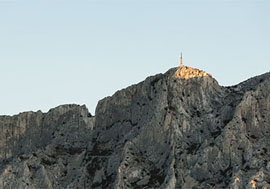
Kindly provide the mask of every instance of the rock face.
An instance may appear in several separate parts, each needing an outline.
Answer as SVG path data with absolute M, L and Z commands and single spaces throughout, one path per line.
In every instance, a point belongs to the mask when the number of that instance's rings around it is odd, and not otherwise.
M 71 105 L 64 105 L 51 110 L 45 114 L 41 112 L 28 112 L 13 116 L 0 116 L 0 128 L 1 126 L 0 143 L 1 148 L 0 155 L 1 160 L 0 169 L 1 173 L 0 182 L 0 188 L 71 188 L 75 188 L 74 183 L 78 183 L 83 187 L 83 180 L 79 176 L 84 175 L 85 169 L 79 165 L 83 161 L 84 155 L 87 150 L 94 124 L 94 117 L 91 116 L 85 106 Z
M 201 70 L 192 68 L 190 67 L 184 66 L 180 66 L 176 71 L 174 75 L 173 76 L 174 78 L 183 79 L 188 79 L 202 77 L 211 77 L 213 76 Z
M 45 114 L 40 112 L 35 113 L 30 112 L 11 117 L 5 116 L 0 117 L 0 124 L 2 131 L 0 135 L 0 150 L 1 166 L 0 187 L 5 188 L 188 188 L 253 188 L 270 188 L 270 73 L 252 78 L 238 85 L 230 87 L 219 86 L 216 80 L 211 75 L 199 70 L 187 67 L 172 69 L 164 74 L 148 77 L 145 81 L 117 92 L 112 96 L 99 101 L 94 118 L 92 117 L 84 106 L 68 105 L 55 108 Z

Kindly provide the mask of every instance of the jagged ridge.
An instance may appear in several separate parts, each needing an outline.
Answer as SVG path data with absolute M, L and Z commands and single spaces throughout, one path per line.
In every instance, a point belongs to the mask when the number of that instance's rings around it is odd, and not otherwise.
M 22 143 L 25 147 L 33 137 L 33 145 L 27 150 L 12 151 L 4 158 L 5 134 L 1 136 L 2 161 L 1 166 L 2 173 L 0 180 L 6 187 L 17 188 L 21 187 L 28 188 L 160 188 L 252 188 L 251 182 L 258 187 L 270 187 L 270 149 L 269 145 L 270 89 L 269 73 L 256 77 L 232 87 L 221 87 L 211 75 L 196 69 L 183 67 L 179 69 L 171 69 L 167 73 L 149 77 L 145 81 L 117 92 L 112 96 L 101 100 L 98 104 L 95 117 L 90 117 L 84 107 L 75 106 L 71 109 L 53 110 L 47 114 L 37 113 L 29 113 L 13 117 L 0 117 L 0 122 L 3 129 L 15 125 L 15 133 L 21 132 L 20 137 L 16 134 L 8 137 L 10 144 L 17 144 L 24 140 L 16 138 L 28 138 L 28 142 Z M 50 137 L 43 143 L 31 133 L 43 133 L 45 128 L 47 136 L 51 136 L 52 132 L 56 133 L 55 138 Z M 37 125 L 43 125 L 36 127 L 36 132 L 29 132 Z

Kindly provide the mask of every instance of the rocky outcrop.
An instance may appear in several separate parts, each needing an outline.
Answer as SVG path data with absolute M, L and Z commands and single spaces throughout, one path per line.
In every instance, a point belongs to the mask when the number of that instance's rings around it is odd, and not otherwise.
M 176 71 L 173 76 L 174 78 L 183 79 L 188 79 L 202 77 L 212 77 L 212 75 L 205 72 L 201 70 L 185 66 L 180 66 Z
M 0 185 L 13 188 L 188 188 L 235 188 L 270 187 L 270 149 L 269 145 L 270 121 L 270 73 L 250 79 L 233 87 L 221 87 L 211 75 L 199 70 L 187 67 L 171 69 L 164 74 L 148 77 L 145 81 L 116 92 L 113 96 L 105 98 L 98 103 L 95 117 L 91 117 L 85 107 L 75 106 L 62 106 L 52 110 L 46 114 L 30 112 L 11 117 L 0 117 L 0 123 L 3 131 L 1 138 L 1 170 Z
M 1 170 L 0 184 L 0 188 L 67 188 L 65 187 L 74 188 L 72 180 L 78 180 L 83 187 L 83 181 L 81 181 L 79 176 L 84 174 L 85 170 L 79 165 L 83 160 L 84 155 L 87 150 L 94 124 L 94 119 L 88 111 L 85 106 L 71 105 L 64 105 L 51 110 L 47 113 L 37 112 L 28 112 L 13 116 L 0 116 L 1 135 L 0 140 L 1 149 L 0 153 L 1 157 L 0 172 Z

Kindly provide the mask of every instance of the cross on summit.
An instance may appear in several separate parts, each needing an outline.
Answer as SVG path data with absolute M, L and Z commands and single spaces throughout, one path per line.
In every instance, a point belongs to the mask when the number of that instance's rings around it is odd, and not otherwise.
M 181 56 L 180 67 L 184 66 L 183 65 L 183 62 L 182 53 L 181 51 Z

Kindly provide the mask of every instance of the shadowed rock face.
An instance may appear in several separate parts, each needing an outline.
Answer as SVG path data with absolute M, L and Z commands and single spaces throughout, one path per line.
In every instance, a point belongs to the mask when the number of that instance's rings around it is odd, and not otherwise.
M 270 73 L 250 79 L 233 87 L 222 87 L 208 74 L 202 71 L 187 67 L 172 69 L 165 73 L 150 77 L 138 84 L 117 92 L 113 96 L 105 98 L 98 103 L 95 117 L 91 117 L 85 107 L 73 105 L 61 106 L 45 114 L 40 112 L 35 113 L 31 112 L 11 117 L 4 116 L 0 117 L 1 135 L 0 142 L 1 173 L 0 186 L 15 188 L 212 188 L 235 188 L 270 187 L 270 119 Z
M 51 110 L 47 113 L 37 112 L 28 112 L 13 116 L 0 116 L 0 128 L 2 132 L 0 134 L 0 160 L 1 158 L 0 169 L 1 174 L 0 181 L 0 188 L 54 188 L 73 187 L 75 183 L 83 183 L 80 179 L 80 175 L 85 175 L 85 169 L 79 165 L 82 162 L 89 143 L 94 123 L 94 117 L 91 116 L 85 106 L 71 105 L 64 105 Z

